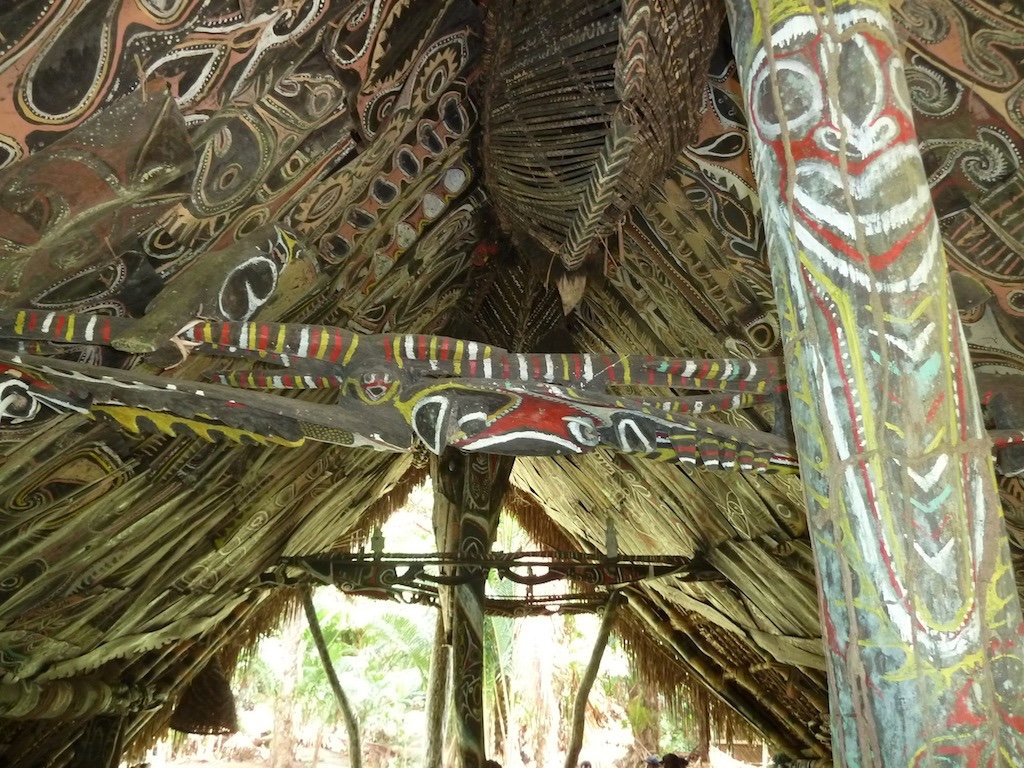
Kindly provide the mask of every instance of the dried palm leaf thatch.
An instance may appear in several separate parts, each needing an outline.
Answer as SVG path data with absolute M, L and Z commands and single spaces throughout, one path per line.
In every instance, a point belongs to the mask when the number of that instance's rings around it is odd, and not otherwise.
M 218 706 L 205 706 L 200 702 L 191 708 L 186 702 L 194 680 L 202 676 L 211 663 L 216 663 L 223 675 L 226 688 L 218 686 L 222 697 L 230 696 L 230 682 L 241 655 L 252 653 L 261 638 L 271 634 L 285 621 L 294 617 L 301 608 L 299 592 L 290 588 L 276 588 L 273 592 L 256 594 L 238 606 L 224 622 L 199 639 L 181 641 L 144 657 L 128 667 L 127 673 L 157 680 L 157 684 L 165 691 L 165 703 L 158 709 L 138 712 L 128 717 L 124 731 L 125 746 L 124 757 L 130 764 L 144 759 L 146 751 L 172 727 L 182 734 L 185 730 L 174 723 L 176 715 L 180 725 L 189 725 L 194 733 L 224 733 L 226 729 L 214 727 L 218 717 L 224 722 L 228 713 L 224 701 Z M 183 706 L 188 707 L 185 716 L 177 712 Z
M 392 489 L 383 495 L 363 512 L 358 521 L 346 534 L 323 552 L 349 552 L 368 545 L 375 530 L 382 525 L 396 512 L 404 507 L 413 491 L 425 482 L 429 475 L 429 465 L 424 454 L 416 454 L 409 463 L 409 468 Z
M 580 543 L 571 539 L 560 526 L 555 523 L 542 506 L 534 497 L 519 488 L 511 487 L 507 495 L 504 508 L 515 520 L 531 540 L 544 549 L 560 551 L 575 551 L 580 549 Z
M 729 744 L 733 739 L 754 740 L 761 737 L 756 730 L 736 712 L 708 690 L 704 683 L 687 673 L 665 646 L 655 639 L 645 627 L 628 611 L 623 611 L 614 630 L 622 645 L 630 662 L 630 667 L 643 686 L 662 695 L 675 725 L 689 733 L 698 733 L 701 718 L 706 718 L 712 730 Z
M 640 201 L 653 180 L 662 176 L 696 129 L 697 105 L 724 12 L 721 3 L 711 0 L 539 0 L 503 0 L 492 4 L 488 20 L 490 78 L 486 89 L 483 143 L 485 178 L 503 225 L 519 239 L 532 239 L 561 262 L 558 277 L 594 266 L 601 241 L 614 230 L 630 206 Z M 571 301 L 577 303 L 582 295 L 581 276 L 560 283 L 571 287 Z

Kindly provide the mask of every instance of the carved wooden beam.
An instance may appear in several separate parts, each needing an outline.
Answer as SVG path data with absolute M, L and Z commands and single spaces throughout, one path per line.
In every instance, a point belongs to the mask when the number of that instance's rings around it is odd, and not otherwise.
M 334 327 L 267 323 L 195 321 L 170 340 L 194 353 L 276 363 L 278 370 L 214 374 L 217 383 L 207 384 L 84 365 L 54 358 L 61 344 L 111 344 L 111 339 L 129 336 L 136 321 L 100 316 L 21 311 L 0 318 L 0 338 L 7 337 L 17 352 L 0 353 L 4 409 L 0 422 L 26 423 L 48 408 L 75 411 L 112 420 L 128 430 L 154 429 L 171 434 L 185 432 L 205 437 L 296 446 L 308 439 L 406 452 L 419 442 L 436 454 L 450 446 L 467 451 L 515 455 L 581 454 L 601 447 L 715 469 L 793 470 L 792 444 L 783 436 L 705 418 L 706 413 L 761 405 L 784 387 L 777 360 L 701 359 L 630 355 L 510 353 L 498 347 L 439 336 L 399 335 L 362 336 Z M 254 389 L 339 389 L 338 403 L 330 405 L 250 391 Z M 653 387 L 666 389 L 660 397 L 629 393 Z M 680 388 L 694 393 L 679 397 Z
M 705 417 L 710 413 L 776 403 L 787 387 L 778 359 L 696 359 L 642 355 L 512 353 L 495 346 L 439 336 L 401 334 L 361 335 L 330 326 L 194 320 L 155 351 L 159 354 L 177 346 L 177 357 L 191 353 L 270 363 L 278 368 L 209 373 L 211 384 L 72 362 L 58 358 L 64 345 L 110 345 L 118 339 L 139 338 L 139 320 L 27 310 L 0 316 L 0 358 L 0 426 L 28 423 L 52 410 L 77 412 L 111 421 L 128 430 L 197 435 L 206 439 L 297 446 L 308 440 L 407 452 L 420 443 L 437 455 L 447 447 L 505 455 L 555 455 L 588 453 L 599 447 L 716 470 L 795 471 L 795 446 L 781 422 L 770 433 Z M 334 404 L 275 396 L 254 390 L 333 389 L 339 393 Z M 1024 444 L 1024 423 L 991 434 L 997 449 Z M 788 410 L 776 408 L 777 420 L 788 419 Z M 141 336 L 152 343 L 151 327 Z
M 309 440 L 408 452 L 419 442 L 436 455 L 450 445 L 464 451 L 520 456 L 551 456 L 588 453 L 599 447 L 714 470 L 795 471 L 797 463 L 787 412 L 776 405 L 786 386 L 778 359 L 705 359 L 644 355 L 512 353 L 496 346 L 440 336 L 397 334 L 363 336 L 328 326 L 194 321 L 157 348 L 154 354 L 197 354 L 267 362 L 277 368 L 207 374 L 213 384 L 82 364 L 59 357 L 68 346 L 105 348 L 125 338 L 139 338 L 139 321 L 112 316 L 23 310 L 0 316 L 0 427 L 25 424 L 53 411 L 70 411 L 113 422 L 126 430 L 198 435 L 202 438 L 298 446 Z M 706 418 L 707 413 L 756 407 L 770 402 L 776 407 L 776 426 L 770 433 Z M 337 389 L 335 403 L 275 396 L 255 389 Z M 1024 423 L 990 432 L 996 451 L 1024 443 Z M 153 344 L 153 329 L 146 327 L 141 336 Z

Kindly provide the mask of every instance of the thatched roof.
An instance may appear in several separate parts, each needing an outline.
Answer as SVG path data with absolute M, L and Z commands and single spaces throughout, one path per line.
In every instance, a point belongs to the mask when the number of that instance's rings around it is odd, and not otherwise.
M 276 289 L 261 318 L 338 325 L 361 333 L 446 333 L 522 349 L 751 357 L 781 353 L 740 91 L 725 37 L 694 58 L 677 98 L 678 124 L 665 122 L 681 148 L 669 164 L 635 136 L 629 148 L 643 158 L 643 180 L 622 177 L 608 132 L 662 103 L 647 90 L 593 75 L 586 87 L 606 89 L 601 101 L 545 101 L 544 71 L 558 87 L 583 77 L 541 44 L 520 62 L 485 16 L 527 7 L 511 0 L 378 0 L 371 2 L 224 0 L 6 3 L 0 18 L 0 304 L 146 319 L 117 348 L 82 345 L 60 354 L 85 363 L 159 371 L 145 352 L 218 302 L 226 316 Z M 0 760 L 11 766 L 64 765 L 97 716 L 128 714 L 123 739 L 137 743 L 165 724 L 193 681 L 215 679 L 242 647 L 279 617 L 290 596 L 260 583 L 259 576 L 283 557 L 346 548 L 426 473 L 426 457 L 328 445 L 240 445 L 124 429 L 50 410 L 21 414 L 9 399 L 0 426 Z M 517 458 L 508 505 L 543 545 L 601 552 L 611 516 L 622 552 L 701 556 L 719 575 L 705 582 L 665 579 L 631 588 L 623 631 L 663 679 L 701 688 L 793 756 L 829 756 L 827 698 L 814 571 L 797 477 L 714 472 L 598 450 L 586 456 Z M 915 113 L 974 365 L 980 373 L 1024 374 L 1024 171 L 1021 47 L 1024 20 L 1005 3 L 1002 12 L 927 5 L 896 19 L 903 32 Z M 596 138 L 571 149 L 582 170 L 568 180 L 593 198 L 559 232 L 585 255 L 586 283 L 554 283 L 580 264 L 528 234 L 528 194 L 514 199 L 516 169 L 560 156 L 555 135 L 515 135 L 515 121 L 561 115 L 572 125 L 577 109 Z M 1018 579 L 1024 578 L 1024 477 L 1000 478 Z M 764 406 L 721 418 L 739 426 L 771 430 L 775 409 Z M 579 49 L 613 61 L 598 45 L 617 28 L 598 18 Z M 297 240 L 265 246 L 271 222 L 282 224 Z M 695 3 L 701 25 L 718 26 L 717 3 Z M 205 365 L 192 359 L 164 376 L 197 378 Z M 519 153 L 487 191 L 502 151 Z M 488 144 L 481 125 L 501 125 L 505 141 Z M 508 94 L 539 93 L 521 112 Z M 246 259 L 259 250 L 267 264 L 247 273 Z M 595 104 L 612 106 L 603 122 L 594 118 Z M 985 42 L 996 27 L 1006 43 Z M 644 108 L 615 110 L 630 98 Z

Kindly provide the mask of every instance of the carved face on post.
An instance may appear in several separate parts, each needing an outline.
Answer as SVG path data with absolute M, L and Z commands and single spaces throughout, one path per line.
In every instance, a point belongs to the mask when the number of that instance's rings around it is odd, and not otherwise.
M 880 40 L 860 30 L 863 21 L 877 28 L 880 13 L 862 8 L 835 14 L 836 31 L 820 29 L 816 18 L 804 14 L 785 21 L 773 35 L 786 52 L 770 59 L 763 50 L 755 60 L 750 93 L 754 128 L 775 153 L 780 168 L 779 195 L 793 207 L 800 246 L 813 258 L 832 264 L 837 251 L 855 263 L 868 259 L 867 269 L 900 291 L 907 276 L 886 274 L 898 254 L 916 240 L 931 220 L 929 189 L 917 183 L 920 175 L 907 165 L 919 164 L 908 98 L 903 89 L 902 60 L 890 41 Z M 866 271 L 851 270 L 851 278 L 860 282 L 868 279 Z M 784 155 L 781 138 L 789 139 L 791 155 Z M 772 71 L 779 73 L 773 88 Z

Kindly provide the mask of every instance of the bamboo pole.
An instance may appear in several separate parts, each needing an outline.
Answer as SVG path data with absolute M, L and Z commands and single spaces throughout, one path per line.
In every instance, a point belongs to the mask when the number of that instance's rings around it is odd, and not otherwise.
M 899 47 L 885 0 L 727 0 L 731 30 L 751 128 L 750 133 L 782 332 L 795 431 L 819 586 L 819 600 L 828 659 L 834 761 L 842 766 L 1024 765 L 1022 619 L 977 392 L 951 291 L 938 225 L 917 144 Z
M 312 590 L 308 587 L 302 591 L 303 605 L 311 633 L 332 690 L 337 701 L 345 723 L 349 744 L 349 760 L 352 768 L 362 768 L 362 762 L 360 738 L 358 723 L 349 701 L 341 685 L 330 657 L 330 653 L 321 630 L 312 598 Z
M 565 768 L 575 768 L 582 747 L 585 724 L 585 714 L 590 692 L 597 676 L 619 605 L 625 601 L 625 596 L 618 591 L 614 591 L 610 595 L 586 670 L 578 688 L 574 705 L 570 740 L 566 755 Z

